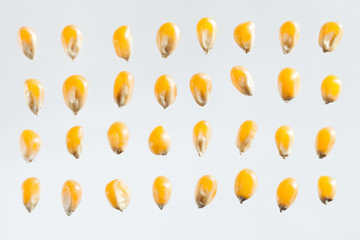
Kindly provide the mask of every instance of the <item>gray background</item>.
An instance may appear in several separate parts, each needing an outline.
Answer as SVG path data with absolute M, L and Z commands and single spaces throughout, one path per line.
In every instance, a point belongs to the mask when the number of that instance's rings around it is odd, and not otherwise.
M 358 49 L 360 33 L 357 1 L 256 1 L 252 0 L 220 1 L 114 1 L 24 1 L 3 1 L 0 8 L 1 36 L 0 52 L 1 90 L 0 99 L 1 107 L 0 144 L 1 148 L 0 175 L 1 200 L 0 238 L 55 239 L 224 239 L 237 238 L 258 239 L 262 238 L 293 239 L 315 238 L 322 239 L 355 239 L 359 237 L 358 216 L 360 209 L 358 142 L 359 126 L 358 94 L 360 86 L 358 72 L 359 62 Z M 84 75 L 90 84 L 87 103 L 76 118 L 65 105 L 62 94 L 62 82 L 72 74 Z M 156 46 L 155 36 L 160 25 L 169 21 L 176 23 L 181 31 L 181 41 L 174 54 L 165 60 L 161 58 Z M 277 75 L 283 67 L 292 67 L 298 70 L 302 79 L 300 95 L 286 105 L 277 92 Z M 126 211 L 121 213 L 111 208 L 104 194 L 105 185 L 117 177 L 127 182 L 131 193 L 131 203 Z M 253 197 L 241 206 L 234 194 L 233 185 L 236 174 L 243 168 L 252 168 L 258 176 L 258 189 Z M 117 108 L 112 96 L 113 83 L 117 74 L 124 70 L 132 72 L 135 78 L 134 94 L 131 103 L 122 109 Z M 344 25 L 343 39 L 335 52 L 324 54 L 318 45 L 318 35 L 321 25 L 328 21 L 338 21 Z M 76 179 L 83 186 L 83 200 L 74 215 L 68 218 L 61 207 L 61 186 L 68 179 Z M 218 193 L 211 205 L 199 211 L 194 201 L 194 191 L 197 180 L 204 174 L 212 174 L 218 181 Z M 25 102 L 22 83 L 28 78 L 36 78 L 45 85 L 45 104 L 39 116 L 32 115 Z M 164 111 L 154 97 L 153 86 L 158 76 L 168 74 L 175 79 L 179 93 L 174 104 Z M 202 108 L 196 104 L 189 90 L 189 78 L 196 72 L 205 72 L 212 78 L 213 89 L 209 103 Z M 68 24 L 76 24 L 83 32 L 83 46 L 77 59 L 73 62 L 65 55 L 60 42 L 60 32 Z M 199 46 L 195 31 L 197 21 L 203 17 L 212 17 L 218 24 L 218 34 L 214 49 L 206 56 Z M 19 147 L 19 136 L 23 129 L 33 129 L 41 135 L 43 145 L 35 163 L 27 164 L 22 159 Z M 114 154 L 108 145 L 106 135 L 109 125 L 118 120 L 124 121 L 130 129 L 130 140 L 127 150 L 119 156 Z M 129 25 L 133 35 L 133 52 L 129 64 L 118 58 L 113 50 L 112 35 L 116 28 L 124 24 Z M 276 202 L 276 186 L 286 177 L 295 177 L 299 185 L 298 197 L 289 210 L 280 215 Z M 29 215 L 22 205 L 20 190 L 22 181 L 31 176 L 39 177 L 42 189 L 42 196 L 36 209 Z M 281 51 L 278 36 L 279 26 L 288 19 L 299 22 L 301 32 L 298 46 L 286 57 Z M 230 69 L 235 65 L 243 65 L 251 71 L 255 84 L 254 97 L 245 97 L 234 88 L 230 80 Z M 171 150 L 166 157 L 154 156 L 147 147 L 148 134 L 158 125 L 163 125 L 172 138 Z M 247 56 L 233 41 L 233 30 L 239 23 L 250 20 L 256 22 L 256 35 L 253 49 Z M 333 126 L 337 133 L 337 140 L 331 154 L 323 160 L 318 160 L 313 146 L 317 131 L 324 126 Z M 208 150 L 201 159 L 192 144 L 192 128 L 200 119 L 209 121 L 213 129 L 213 136 Z M 152 199 L 152 183 L 157 175 L 166 175 L 173 183 L 173 193 L 168 206 L 161 212 Z M 240 124 L 249 118 L 258 122 L 258 132 L 249 151 L 240 156 L 235 145 L 235 137 Z M 295 130 L 295 141 L 292 155 L 286 160 L 282 160 L 277 151 L 274 140 L 275 129 L 284 124 L 290 125 Z M 18 29 L 23 25 L 32 27 L 38 35 L 38 50 L 34 61 L 28 60 L 19 49 L 16 39 Z M 343 91 L 338 101 L 327 106 L 323 103 L 320 93 L 320 82 L 330 73 L 340 77 L 343 83 Z M 76 160 L 66 150 L 65 139 L 66 131 L 76 125 L 84 126 L 85 143 L 80 160 Z M 331 175 L 338 182 L 338 193 L 334 202 L 325 207 L 319 200 L 317 194 L 317 179 L 323 175 Z

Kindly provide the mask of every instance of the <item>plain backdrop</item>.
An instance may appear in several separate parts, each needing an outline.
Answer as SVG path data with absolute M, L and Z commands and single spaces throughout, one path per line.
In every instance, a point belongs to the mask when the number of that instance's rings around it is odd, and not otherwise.
M 360 234 L 358 224 L 360 189 L 358 149 L 360 129 L 359 92 L 359 1 L 291 1 L 287 0 L 181 1 L 158 0 L 146 1 L 124 0 L 98 1 L 73 0 L 53 1 L 9 1 L 1 1 L 0 14 L 1 29 L 0 60 L 0 105 L 1 113 L 0 136 L 1 239 L 276 239 L 357 239 Z M 82 74 L 89 82 L 88 100 L 77 117 L 65 106 L 62 94 L 62 83 L 72 74 Z M 181 41 L 175 52 L 167 59 L 162 59 L 156 45 L 156 32 L 161 25 L 169 21 L 176 23 L 181 30 Z M 277 88 L 277 75 L 285 67 L 295 68 L 301 75 L 301 89 L 298 97 L 286 104 L 280 98 Z M 124 213 L 114 210 L 107 201 L 104 190 L 107 182 L 119 177 L 128 184 L 132 201 Z M 253 197 L 241 206 L 233 191 L 235 176 L 244 168 L 251 168 L 258 175 L 258 189 Z M 130 104 L 120 109 L 115 104 L 112 94 L 115 77 L 123 69 L 132 72 L 135 78 L 134 94 Z M 327 21 L 338 21 L 344 25 L 344 36 L 335 52 L 324 54 L 318 45 L 319 28 Z M 169 74 L 177 82 L 178 94 L 176 102 L 165 111 L 156 101 L 153 91 L 154 82 L 161 74 Z M 23 88 L 24 80 L 35 77 L 45 85 L 45 104 L 38 117 L 33 115 L 26 105 Z M 67 179 L 76 179 L 83 188 L 82 203 L 71 217 L 66 216 L 61 204 L 61 187 Z M 213 86 L 210 102 L 204 107 L 198 106 L 192 97 L 189 87 L 190 76 L 199 72 L 205 72 L 211 77 Z M 197 209 L 194 199 L 195 186 L 199 178 L 206 174 L 211 174 L 218 180 L 218 193 L 210 205 L 202 209 Z M 195 30 L 197 22 L 204 17 L 212 17 L 219 27 L 215 47 L 206 56 L 198 43 Z M 68 24 L 76 24 L 83 32 L 83 45 L 79 56 L 73 61 L 64 53 L 60 39 L 61 30 Z M 22 158 L 19 147 L 19 135 L 25 129 L 32 129 L 40 134 L 43 144 L 36 161 L 27 165 Z M 108 144 L 106 135 L 110 124 L 119 120 L 126 123 L 131 134 L 127 150 L 120 155 L 114 154 Z M 288 210 L 280 214 L 276 202 L 276 188 L 285 177 L 294 177 L 299 183 L 298 198 Z M 129 63 L 116 56 L 112 43 L 113 32 L 121 25 L 129 25 L 133 35 L 133 51 Z M 281 52 L 278 34 L 281 24 L 288 20 L 297 21 L 302 31 L 296 48 L 287 56 Z M 230 70 L 235 64 L 248 68 L 254 78 L 255 88 L 253 97 L 242 96 L 233 86 L 230 79 Z M 21 192 L 22 181 L 33 176 L 40 179 L 42 194 L 39 204 L 30 215 L 22 205 Z M 160 124 L 170 133 L 172 142 L 169 154 L 165 157 L 151 154 L 147 142 L 150 131 Z M 210 146 L 202 158 L 198 157 L 192 142 L 192 128 L 200 119 L 209 121 L 213 130 Z M 246 55 L 233 41 L 233 30 L 238 24 L 250 20 L 256 23 L 255 43 L 251 52 Z M 321 161 L 316 156 L 314 144 L 317 131 L 326 126 L 332 126 L 338 133 L 332 153 Z M 275 130 L 285 123 L 295 130 L 295 141 L 292 155 L 284 161 L 278 154 L 274 139 Z M 258 131 L 251 148 L 241 157 L 235 145 L 236 133 L 242 122 L 249 119 L 257 121 Z M 153 201 L 152 182 L 159 175 L 166 175 L 174 185 L 171 200 L 161 212 Z M 32 27 L 38 36 L 38 48 L 34 61 L 28 60 L 18 48 L 17 31 L 22 26 Z M 320 93 L 320 83 L 328 74 L 336 74 L 343 82 L 343 91 L 337 102 L 327 105 L 323 103 Z M 75 125 L 83 125 L 85 133 L 83 153 L 78 161 L 67 152 L 65 141 L 66 132 Z M 335 200 L 326 207 L 318 200 L 317 181 L 322 174 L 331 176 L 338 182 L 338 192 Z

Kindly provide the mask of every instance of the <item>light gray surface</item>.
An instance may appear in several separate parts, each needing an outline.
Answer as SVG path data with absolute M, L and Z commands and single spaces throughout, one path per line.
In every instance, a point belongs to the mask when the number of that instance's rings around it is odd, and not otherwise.
M 358 73 L 359 5 L 357 1 L 253 1 L 119 1 L 26 1 L 3 1 L 0 11 L 1 28 L 0 61 L 1 145 L 0 177 L 1 199 L 0 238 L 5 239 L 262 239 L 340 239 L 355 239 L 360 233 L 358 222 L 360 190 L 358 173 L 359 163 L 358 154 L 359 114 L 358 93 L 360 85 Z M 75 118 L 62 99 L 62 82 L 72 74 L 80 74 L 87 78 L 89 85 L 88 101 Z M 181 31 L 181 41 L 174 54 L 165 60 L 160 57 L 155 40 L 156 32 L 160 25 L 169 21 L 176 23 Z M 277 92 L 277 75 L 283 67 L 293 67 L 299 71 L 302 80 L 300 95 L 286 105 Z M 104 194 L 105 185 L 117 177 L 127 182 L 131 193 L 131 204 L 122 214 L 111 208 Z M 118 109 L 112 98 L 112 87 L 116 75 L 123 70 L 133 72 L 135 79 L 134 97 L 128 106 Z M 243 168 L 252 168 L 258 176 L 258 189 L 253 197 L 241 206 L 233 192 L 234 177 Z M 328 21 L 338 21 L 344 25 L 344 37 L 335 52 L 324 54 L 318 46 L 318 35 L 321 25 Z M 164 111 L 153 95 L 153 85 L 160 74 L 168 74 L 175 79 L 178 89 L 178 96 L 174 104 Z M 218 193 L 211 205 L 201 210 L 197 209 L 193 196 L 197 180 L 204 174 L 212 174 L 218 181 Z M 35 78 L 43 82 L 45 89 L 45 104 L 39 116 L 34 116 L 26 106 L 22 84 L 28 78 Z M 83 186 L 83 200 L 73 216 L 67 217 L 61 206 L 61 186 L 68 179 L 76 179 Z M 43 145 L 35 163 L 27 164 L 22 160 L 19 147 L 19 135 L 23 129 L 33 129 L 42 136 Z M 205 72 L 212 78 L 213 88 L 210 102 L 202 108 L 196 104 L 189 90 L 189 78 L 196 72 Z M 77 59 L 73 62 L 65 55 L 60 42 L 61 29 L 68 24 L 76 24 L 83 33 L 83 46 Z M 213 50 L 206 56 L 197 41 L 195 30 L 198 19 L 211 16 L 218 24 L 218 36 Z M 130 140 L 127 150 L 119 156 L 112 153 L 106 138 L 107 128 L 116 120 L 124 121 L 130 129 Z M 133 35 L 133 53 L 129 64 L 118 58 L 113 50 L 112 35 L 116 28 L 125 24 L 129 25 Z M 288 211 L 279 213 L 275 198 L 277 185 L 286 177 L 295 177 L 299 185 L 298 198 Z M 23 180 L 31 176 L 39 177 L 43 193 L 37 208 L 29 215 L 22 205 L 20 187 Z M 279 27 L 287 20 L 298 21 L 302 33 L 297 46 L 288 57 L 282 54 L 278 38 Z M 230 70 L 233 65 L 243 65 L 251 71 L 255 84 L 254 97 L 244 97 L 231 85 Z M 166 157 L 154 156 L 147 147 L 148 134 L 158 125 L 163 125 L 172 138 L 171 150 Z M 253 50 L 246 56 L 233 40 L 233 30 L 237 24 L 250 20 L 256 22 L 256 34 Z M 326 126 L 334 127 L 338 135 L 332 153 L 324 160 L 317 159 L 314 148 L 315 135 L 319 129 Z M 208 120 L 213 127 L 213 136 L 209 148 L 201 159 L 192 144 L 192 127 L 200 120 Z M 38 50 L 34 61 L 27 60 L 18 47 L 16 39 L 17 30 L 23 25 L 32 27 L 38 35 Z M 157 175 L 166 175 L 173 183 L 173 193 L 169 205 L 161 212 L 152 199 L 152 183 Z M 284 124 L 290 125 L 295 130 L 295 142 L 292 155 L 284 161 L 278 155 L 274 140 L 275 129 Z M 239 125 L 248 118 L 258 122 L 258 132 L 249 151 L 240 156 L 235 145 L 235 138 Z M 343 93 L 335 104 L 325 105 L 321 100 L 320 87 L 322 79 L 329 74 L 339 75 L 343 83 Z M 80 160 L 76 160 L 66 151 L 65 138 L 67 130 L 76 125 L 84 126 L 85 143 Z M 338 193 L 334 202 L 325 207 L 319 200 L 317 194 L 317 179 L 323 175 L 331 175 L 338 182 Z

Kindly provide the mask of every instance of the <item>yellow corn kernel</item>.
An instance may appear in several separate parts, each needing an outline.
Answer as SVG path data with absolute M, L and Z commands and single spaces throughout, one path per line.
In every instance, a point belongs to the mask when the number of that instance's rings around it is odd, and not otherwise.
M 256 175 L 252 170 L 248 169 L 242 169 L 244 170 L 240 171 L 235 180 L 234 189 L 236 195 L 241 203 L 253 196 L 257 188 L 257 179 Z
M 232 83 L 238 91 L 247 96 L 252 96 L 253 94 L 254 88 L 254 84 L 253 79 L 249 71 L 245 68 L 241 66 L 235 66 L 231 69 L 231 73 L 230 75 Z
M 283 53 L 286 54 L 290 53 L 291 51 L 296 45 L 299 39 L 300 33 L 299 25 L 296 22 L 292 21 L 286 21 L 281 27 L 279 33 L 280 44 L 282 49 Z
M 174 52 L 178 45 L 180 40 L 180 31 L 178 27 L 173 23 L 168 22 L 168 23 L 163 24 L 159 29 L 157 33 L 157 39 L 156 37 L 157 46 L 163 58 L 166 58 Z
M 22 27 L 18 30 L 17 37 L 18 43 L 20 47 L 20 48 L 26 57 L 32 60 L 34 57 L 36 52 L 37 44 L 37 36 L 36 34 L 31 28 L 27 27 Z
M 250 21 L 239 24 L 236 28 L 235 28 L 233 36 L 235 41 L 239 47 L 245 51 L 245 53 L 248 53 L 251 49 L 253 45 L 255 34 L 255 23 Z
M 299 73 L 294 69 L 290 68 L 285 68 L 279 73 L 278 80 L 278 90 L 281 97 L 285 102 L 288 102 L 297 96 L 300 90 L 300 88 L 301 82 Z
M 177 94 L 177 89 L 175 81 L 169 76 L 167 75 L 161 75 L 157 80 L 155 84 L 154 89 L 155 96 L 159 104 L 165 109 L 172 104 L 173 104 L 176 98 Z
M 40 150 L 41 146 L 41 139 L 39 135 L 35 132 L 31 130 L 25 130 L 21 133 L 20 138 L 20 147 L 23 157 L 26 162 L 32 162 L 35 158 Z
M 164 176 L 158 176 L 154 181 L 152 190 L 153 192 L 153 196 L 156 203 L 160 209 L 161 210 L 166 206 L 170 199 L 172 190 L 172 186 L 170 180 Z
M 80 30 L 77 26 L 73 25 L 67 25 L 63 30 L 61 34 L 61 40 L 65 53 L 73 60 L 77 57 L 80 51 L 82 44 L 82 34 Z
M 206 54 L 212 49 L 215 43 L 217 32 L 217 27 L 216 23 L 213 19 L 209 18 L 205 17 L 207 18 L 203 18 L 198 22 L 196 30 L 197 34 L 197 37 L 199 41 L 200 45 Z
M 84 132 L 82 127 L 80 126 L 74 126 L 76 127 L 72 127 L 67 133 L 66 138 L 66 143 L 68 152 L 76 158 L 78 159 L 80 156 L 82 151 L 83 143 Z
M 209 100 L 212 87 L 211 79 L 210 78 L 207 74 L 203 73 L 198 73 L 193 75 L 190 81 L 190 87 L 192 95 L 195 100 L 200 106 L 204 106 Z
M 80 203 L 82 196 L 82 189 L 80 185 L 77 181 L 73 180 L 69 180 L 64 183 L 64 184 L 62 188 L 62 199 L 63 207 L 67 215 L 70 216 L 76 210 Z
M 134 79 L 133 75 L 129 72 L 125 71 L 121 71 L 117 76 L 114 83 L 113 94 L 114 99 L 118 107 L 122 107 L 129 103 L 131 99 L 133 94 L 134 84 Z
M 243 122 L 238 131 L 236 139 L 236 145 L 239 150 L 240 150 L 240 154 L 242 154 L 249 149 L 254 138 L 258 128 L 257 125 L 254 121 L 248 120 L 244 122 Z
M 169 152 L 171 143 L 170 136 L 162 126 L 157 126 L 151 133 L 148 140 L 148 144 L 151 151 L 153 153 L 156 155 L 165 155 Z
M 129 132 L 128 128 L 125 123 L 121 122 L 122 121 L 117 121 L 112 124 L 109 129 L 107 135 L 108 141 L 113 152 L 117 154 L 121 154 L 126 148 L 128 143 L 129 137 Z
M 292 150 L 294 139 L 294 132 L 289 126 L 283 125 L 276 130 L 275 137 L 276 145 L 280 155 L 283 159 L 287 158 L 290 154 Z
M 206 121 L 200 121 L 194 126 L 193 131 L 193 143 L 200 157 L 201 157 L 208 147 L 208 145 L 209 145 L 212 133 L 212 130 L 210 124 Z
M 286 210 L 292 205 L 295 200 L 297 196 L 298 190 L 298 185 L 295 179 L 293 178 L 285 178 L 279 185 L 277 189 L 277 203 L 281 212 Z
M 78 75 L 73 75 L 66 79 L 63 85 L 63 93 L 65 104 L 73 111 L 74 115 L 78 115 L 77 114 L 85 104 L 87 98 L 88 88 L 88 83 L 86 79 L 82 76 Z
M 324 53 L 329 52 L 331 52 L 335 50 L 338 44 L 339 44 L 343 34 L 343 27 L 340 23 L 334 22 L 326 22 L 321 28 L 319 35 L 319 44 L 321 48 L 322 48 Z
M 129 26 L 124 25 L 120 27 L 114 32 L 113 39 L 113 43 L 117 56 L 124 59 L 124 60 L 129 61 L 131 55 L 132 43 L 132 35 Z
M 330 127 L 324 127 L 326 128 L 322 128 L 318 133 L 316 137 L 316 144 L 315 142 L 316 152 L 317 154 L 320 159 L 324 158 L 329 154 L 332 149 L 336 139 L 336 133 L 334 129 Z
M 195 193 L 195 200 L 198 207 L 198 208 L 202 208 L 206 206 L 211 203 L 215 196 L 217 192 L 217 182 L 215 178 L 213 176 L 209 175 L 204 175 L 204 176 L 200 178 L 196 186 Z
M 325 104 L 331 103 L 337 100 L 339 96 L 341 93 L 342 88 L 342 84 L 340 80 L 337 76 L 333 75 L 328 75 L 323 81 L 321 85 L 321 94 Z
M 41 109 L 43 105 L 44 99 L 44 88 L 41 82 L 35 79 L 29 79 L 25 81 L 24 86 L 24 91 L 27 104 L 30 110 L 36 115 L 38 115 L 38 113 Z
M 107 184 L 105 189 L 105 193 L 108 200 L 112 207 L 123 212 L 128 206 L 130 202 L 130 195 L 127 184 L 123 181 L 120 179 L 115 179 Z
M 40 199 L 41 193 L 40 186 L 40 182 L 37 178 L 33 177 L 31 177 L 27 179 L 22 183 L 22 195 L 23 203 L 25 207 L 29 213 L 33 211 L 37 205 Z
M 318 181 L 318 194 L 321 202 L 326 205 L 328 203 L 334 200 L 336 193 L 337 189 L 337 185 L 335 180 L 331 177 L 327 176 L 321 176 Z

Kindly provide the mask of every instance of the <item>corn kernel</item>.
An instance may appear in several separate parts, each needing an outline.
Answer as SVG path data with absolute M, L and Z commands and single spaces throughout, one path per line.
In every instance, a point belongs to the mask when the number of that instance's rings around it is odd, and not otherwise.
M 337 76 L 333 75 L 328 75 L 323 81 L 321 85 L 321 94 L 325 104 L 331 103 L 337 100 L 341 93 L 342 88 L 342 84 L 340 80 Z
M 125 123 L 121 122 L 122 121 L 117 121 L 112 124 L 109 129 L 107 135 L 108 141 L 113 152 L 117 154 L 121 154 L 126 148 L 128 144 L 129 138 L 129 132 L 128 128 Z
M 292 21 L 286 21 L 281 27 L 279 33 L 280 44 L 283 52 L 285 54 L 289 54 L 296 45 L 299 39 L 300 33 L 299 25 L 296 22 Z
M 129 26 L 124 25 L 124 26 L 119 27 L 114 33 L 113 38 L 113 43 L 117 56 L 124 59 L 124 60 L 129 61 L 131 55 L 132 43 L 132 35 Z
M 35 79 L 29 79 L 25 81 L 24 86 L 24 91 L 27 104 L 30 110 L 36 115 L 38 115 L 39 111 L 40 111 L 43 105 L 44 99 L 44 88 L 41 82 Z
M 80 30 L 77 26 L 73 25 L 67 25 L 63 30 L 61 34 L 61 40 L 65 53 L 73 60 L 77 57 L 80 51 L 82 44 L 82 34 Z
M 278 90 L 281 97 L 285 102 L 288 102 L 293 99 L 297 96 L 300 90 L 300 88 L 301 82 L 299 73 L 294 69 L 290 68 L 285 68 L 279 73 L 278 80 Z
M 241 203 L 253 196 L 257 188 L 257 179 L 256 175 L 252 170 L 248 169 L 242 169 L 244 170 L 240 171 L 235 180 L 234 188 L 235 194 L 238 198 L 240 202 Z
M 114 99 L 118 107 L 122 107 L 129 103 L 131 99 L 133 94 L 134 84 L 134 79 L 133 75 L 129 72 L 125 71 L 121 71 L 117 76 L 114 83 L 113 94 Z
M 244 122 L 243 122 L 238 131 L 236 139 L 236 145 L 239 150 L 240 150 L 240 154 L 242 154 L 249 149 L 251 145 L 256 133 L 258 128 L 257 125 L 254 121 L 249 120 Z
M 198 207 L 198 208 L 202 208 L 206 206 L 211 203 L 215 196 L 217 192 L 217 182 L 215 178 L 213 176 L 209 175 L 204 175 L 206 176 L 201 177 L 198 182 L 196 186 L 195 193 L 195 200 Z
M 193 131 L 193 143 L 200 157 L 202 156 L 208 147 L 208 145 L 209 145 L 212 133 L 212 130 L 210 124 L 206 121 L 200 121 L 194 126 Z
M 211 79 L 210 78 L 207 74 L 203 73 L 198 73 L 193 75 L 190 81 L 190 87 L 192 95 L 198 105 L 203 106 L 209 101 L 212 87 Z
M 198 40 L 200 44 L 200 45 L 206 54 L 212 49 L 215 43 L 217 32 L 217 26 L 214 20 L 210 18 L 203 18 L 198 22 L 196 30 Z
M 77 181 L 73 180 L 69 180 L 64 183 L 64 184 L 62 188 L 62 201 L 65 212 L 68 216 L 71 216 L 75 210 L 76 210 L 80 203 L 82 196 L 82 189 L 80 185 Z
M 160 209 L 161 211 L 166 206 L 170 199 L 172 190 L 172 186 L 170 180 L 164 176 L 158 176 L 154 181 L 152 190 L 153 192 L 153 197 L 156 203 Z
M 318 181 L 318 192 L 319 198 L 322 203 L 326 205 L 328 203 L 334 200 L 336 193 L 337 189 L 337 185 L 335 180 L 331 177 L 327 176 L 321 176 Z
M 63 93 L 65 104 L 73 111 L 74 115 L 77 115 L 86 102 L 88 89 L 88 84 L 87 80 L 83 77 L 79 75 L 73 75 L 66 79 L 63 85 Z
M 254 88 L 254 84 L 253 79 L 249 71 L 245 68 L 241 66 L 235 66 L 231 69 L 231 73 L 230 75 L 232 83 L 238 91 L 247 96 L 252 96 L 253 94 Z
M 158 126 L 153 130 L 149 136 L 148 143 L 150 149 L 153 154 L 158 155 L 167 155 L 170 149 L 171 142 L 169 134 L 166 131 L 162 126 Z
M 177 94 L 177 89 L 175 81 L 169 76 L 167 75 L 161 75 L 157 80 L 154 87 L 154 93 L 157 100 L 160 105 L 165 109 L 175 102 L 175 101 Z
M 296 198 L 298 193 L 298 185 L 295 179 L 293 178 L 285 178 L 279 185 L 277 191 L 277 203 L 281 212 L 286 210 L 292 205 Z
M 250 21 L 239 24 L 236 28 L 235 28 L 233 36 L 234 36 L 234 39 L 238 46 L 246 52 L 244 53 L 249 53 L 252 48 L 254 40 L 255 32 L 255 23 Z
M 340 42 L 341 39 L 343 34 L 343 26 L 340 24 L 336 22 L 326 22 L 321 28 L 319 35 L 319 44 L 321 48 L 322 48 L 324 53 L 334 51 Z
M 79 158 L 82 151 L 83 143 L 84 132 L 82 127 L 80 126 L 75 126 L 69 130 L 66 136 L 66 143 L 68 152 L 72 155 L 77 159 Z
M 315 146 L 317 155 L 320 159 L 324 158 L 329 154 L 332 149 L 336 139 L 336 133 L 334 129 L 330 127 L 325 127 L 320 130 L 317 135 L 316 138 Z
M 180 31 L 178 27 L 173 23 L 168 22 L 168 23 L 163 24 L 159 29 L 157 33 L 157 39 L 156 37 L 157 46 L 163 58 L 166 58 L 174 52 L 178 45 L 180 40 Z
M 112 207 L 122 212 L 127 208 L 130 202 L 130 195 L 127 184 L 125 182 L 120 179 L 115 179 L 107 184 L 105 189 L 105 193 L 108 200 Z
M 21 187 L 22 191 L 22 195 L 23 203 L 28 212 L 30 213 L 34 210 L 38 203 L 40 199 L 41 193 L 40 186 L 40 182 L 37 178 L 31 177 L 30 177 L 23 182 Z
M 21 27 L 18 32 L 17 37 L 18 43 L 20 48 L 26 57 L 32 60 L 35 56 L 37 45 L 37 36 L 36 34 L 31 28 L 27 27 Z
M 294 141 L 294 131 L 288 126 L 284 125 L 280 127 L 279 127 L 276 132 L 275 135 L 275 139 L 277 148 L 279 152 L 279 154 L 283 159 L 287 158 L 290 154 L 291 153 Z
M 31 130 L 25 130 L 21 133 L 20 138 L 20 147 L 23 157 L 26 162 L 32 162 L 35 158 L 40 150 L 41 144 L 41 139 L 39 135 L 35 132 Z

